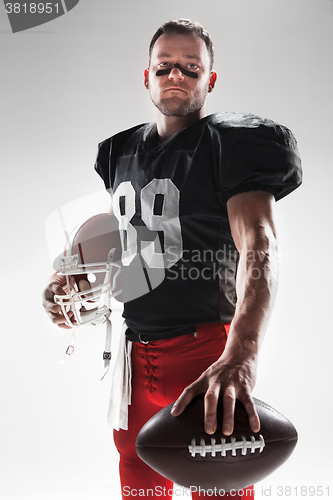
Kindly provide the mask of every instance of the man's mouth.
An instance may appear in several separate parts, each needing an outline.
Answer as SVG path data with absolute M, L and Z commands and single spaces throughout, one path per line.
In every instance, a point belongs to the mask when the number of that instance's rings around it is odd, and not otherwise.
M 165 88 L 165 92 L 169 91 L 180 92 L 185 92 L 182 88 L 178 87 L 170 87 L 166 89 Z

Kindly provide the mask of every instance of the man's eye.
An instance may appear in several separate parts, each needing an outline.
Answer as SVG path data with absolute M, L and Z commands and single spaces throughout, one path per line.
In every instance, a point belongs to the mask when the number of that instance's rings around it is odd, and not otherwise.
M 189 63 L 188 66 L 191 70 L 192 69 L 197 70 L 198 68 L 198 66 L 197 65 L 193 63 Z
M 167 62 L 163 62 L 159 63 L 160 68 L 161 67 L 165 67 L 164 68 L 168 66 L 170 64 Z

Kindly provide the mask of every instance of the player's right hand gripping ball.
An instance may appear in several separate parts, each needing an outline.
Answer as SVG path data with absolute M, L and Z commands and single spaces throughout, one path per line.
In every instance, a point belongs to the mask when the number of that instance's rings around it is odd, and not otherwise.
M 218 428 L 212 436 L 204 432 L 204 395 L 195 398 L 178 418 L 170 415 L 173 404 L 169 405 L 154 416 L 144 425 L 137 437 L 136 448 L 138 456 L 154 470 L 177 484 L 188 488 L 195 487 L 205 489 L 222 489 L 226 492 L 247 487 L 265 478 L 285 462 L 294 450 L 297 442 L 297 431 L 291 422 L 274 409 L 260 400 L 253 398 L 261 423 L 261 430 L 257 433 L 252 433 L 244 407 L 237 399 L 235 414 L 235 427 L 232 436 L 225 436 L 221 429 L 223 410 L 222 399 L 218 406 Z

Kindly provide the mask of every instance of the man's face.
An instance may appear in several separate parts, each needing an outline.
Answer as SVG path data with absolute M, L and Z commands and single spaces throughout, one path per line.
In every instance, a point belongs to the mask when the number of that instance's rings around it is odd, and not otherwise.
M 145 85 L 149 90 L 152 102 L 163 115 L 181 117 L 200 110 L 206 102 L 207 93 L 212 91 L 217 74 L 210 72 L 210 60 L 207 48 L 203 40 L 194 34 L 184 35 L 171 33 L 161 35 L 157 40 L 152 51 L 149 70 L 145 70 Z M 168 75 L 156 76 L 157 71 L 170 68 L 177 63 L 187 70 L 197 74 L 197 78 L 186 76 L 177 68 L 173 68 Z

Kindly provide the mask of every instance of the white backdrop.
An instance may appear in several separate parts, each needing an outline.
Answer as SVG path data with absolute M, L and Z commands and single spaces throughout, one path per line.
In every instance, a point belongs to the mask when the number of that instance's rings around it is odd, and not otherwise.
M 51 270 L 43 226 L 48 215 L 65 203 L 102 189 L 102 182 L 93 171 L 97 143 L 120 130 L 154 119 L 153 109 L 142 83 L 149 41 L 158 26 L 167 20 L 180 16 L 197 20 L 209 30 L 215 43 L 218 83 L 209 98 L 208 111 L 248 111 L 271 118 L 291 128 L 297 138 L 305 172 L 304 186 L 277 204 L 280 237 L 281 277 L 277 303 L 262 351 L 258 382 L 253 394 L 275 407 L 291 419 L 299 431 L 299 443 L 291 459 L 273 475 L 257 486 L 257 497 L 294 498 L 311 496 L 310 486 L 323 487 L 323 498 L 328 496 L 328 486 L 333 490 L 330 430 L 332 419 L 331 377 L 332 327 L 330 321 L 332 306 L 330 251 L 332 247 L 331 224 L 332 204 L 332 90 L 333 2 L 329 0 L 170 0 L 166 3 L 159 0 L 81 0 L 73 10 L 53 22 L 12 35 L 3 3 L 0 4 L 1 92 L 1 263 L 2 324 L 0 355 L 0 440 L 0 495 L 2 499 L 94 499 L 120 498 L 117 468 L 117 453 L 112 442 L 112 432 L 105 421 L 110 379 L 101 381 L 104 328 L 81 332 L 74 358 L 61 367 L 51 361 L 61 357 L 70 336 L 50 323 L 41 306 L 41 292 Z M 120 324 L 120 312 L 115 312 L 115 323 Z

